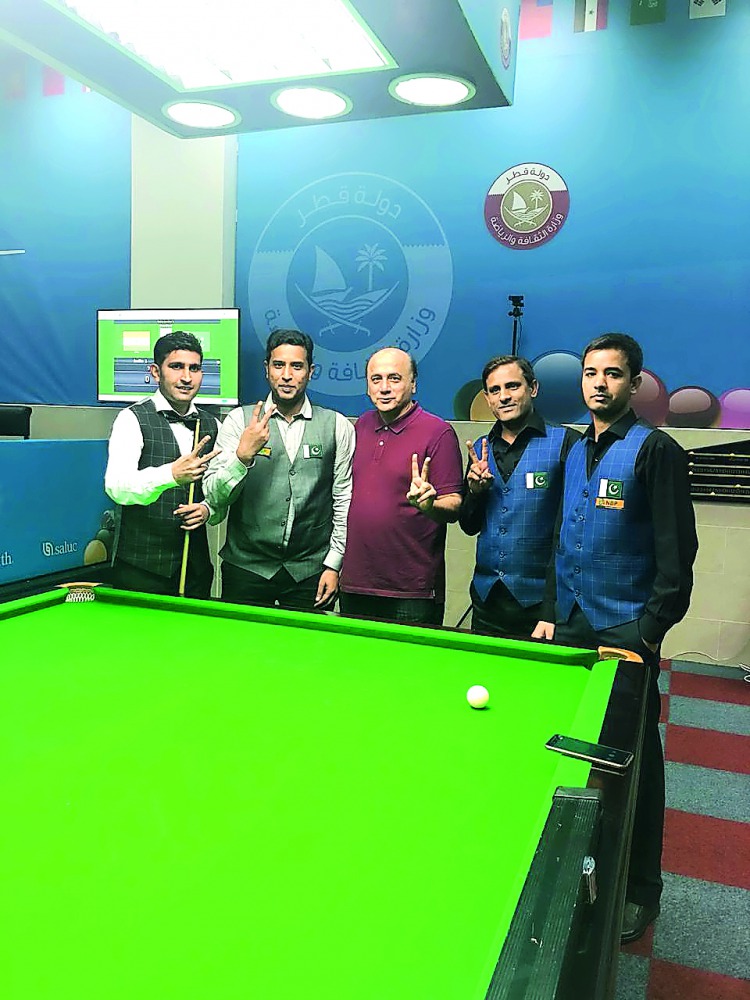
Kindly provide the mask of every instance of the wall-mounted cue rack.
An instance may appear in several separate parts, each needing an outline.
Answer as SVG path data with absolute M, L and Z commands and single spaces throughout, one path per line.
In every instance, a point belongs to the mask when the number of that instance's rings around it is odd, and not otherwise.
M 691 497 L 697 500 L 708 501 L 750 503 L 750 440 L 688 450 L 689 470 Z

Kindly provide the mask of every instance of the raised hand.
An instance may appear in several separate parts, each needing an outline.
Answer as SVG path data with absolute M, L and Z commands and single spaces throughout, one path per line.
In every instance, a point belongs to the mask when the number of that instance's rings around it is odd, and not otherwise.
M 489 469 L 488 458 L 488 439 L 482 438 L 481 458 L 477 454 L 472 442 L 468 441 L 466 443 L 471 463 L 467 473 L 467 480 L 469 491 L 475 494 L 485 492 L 490 486 L 494 478 Z
M 201 479 L 210 460 L 220 453 L 220 449 L 216 449 L 205 455 L 200 454 L 202 448 L 211 440 L 210 436 L 204 436 L 193 449 L 193 450 L 177 459 L 172 465 L 171 469 L 173 478 L 177 484 L 182 486 L 191 484 Z
M 418 462 L 418 455 L 414 453 L 411 460 L 411 484 L 406 496 L 410 504 L 423 512 L 430 511 L 437 496 L 435 488 L 429 481 L 429 472 L 430 458 L 426 456 L 420 473 Z
M 239 440 L 236 453 L 238 458 L 246 465 L 250 463 L 267 443 L 270 437 L 269 421 L 276 411 L 276 406 L 272 403 L 261 418 L 261 412 L 263 405 L 262 401 L 256 404 L 252 415 Z

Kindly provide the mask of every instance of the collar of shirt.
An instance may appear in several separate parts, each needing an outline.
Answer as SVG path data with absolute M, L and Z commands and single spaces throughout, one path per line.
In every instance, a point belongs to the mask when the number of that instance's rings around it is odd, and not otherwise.
M 278 418 L 285 423 L 290 423 L 299 418 L 308 420 L 312 419 L 312 405 L 306 394 L 305 394 L 301 410 L 293 417 L 291 422 L 286 420 L 286 418 L 277 410 L 274 416 Z M 264 403 L 263 410 L 264 414 L 273 403 L 272 393 L 269 393 Z
M 151 397 L 155 408 L 157 412 L 170 411 L 176 412 L 169 402 L 168 402 L 159 389 L 157 389 Z M 177 415 L 181 417 L 187 415 L 197 414 L 197 408 L 192 400 L 185 415 L 179 414 Z
M 629 408 L 627 412 L 602 433 L 596 441 L 593 421 L 589 426 L 584 433 L 585 440 L 598 444 L 604 441 L 609 441 L 613 438 L 618 438 L 623 439 L 632 426 L 635 424 L 638 418 L 634 411 Z
M 379 424 L 376 428 L 376 432 L 391 431 L 394 433 L 399 434 L 416 418 L 417 414 L 422 412 L 421 406 L 415 401 L 413 406 L 404 414 L 391 423 L 386 423 L 382 421 L 382 417 L 378 414 Z
M 491 444 L 499 443 L 507 449 L 517 442 L 534 435 L 541 436 L 547 436 L 546 425 L 544 419 L 533 408 L 525 425 L 517 435 L 513 442 L 506 441 L 502 436 L 502 424 L 498 419 L 495 423 L 487 436 Z

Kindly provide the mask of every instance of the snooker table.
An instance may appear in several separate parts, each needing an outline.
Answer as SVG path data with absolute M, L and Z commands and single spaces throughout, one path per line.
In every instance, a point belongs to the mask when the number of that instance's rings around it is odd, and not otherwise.
M 121 592 L 101 587 L 79 595 L 73 587 L 0 604 L 0 751 L 3 815 L 0 836 L 0 995 L 6 1000 L 293 1000 L 499 1000 L 506 997 L 603 997 L 611 995 L 616 968 L 626 860 L 638 769 L 645 691 L 643 665 L 599 658 L 597 652 L 339 617 Z M 621 775 L 602 771 L 544 748 L 556 732 L 635 750 L 635 764 Z M 474 711 L 464 697 L 473 683 L 490 689 L 490 707 Z M 582 879 L 582 866 L 594 857 L 596 872 Z

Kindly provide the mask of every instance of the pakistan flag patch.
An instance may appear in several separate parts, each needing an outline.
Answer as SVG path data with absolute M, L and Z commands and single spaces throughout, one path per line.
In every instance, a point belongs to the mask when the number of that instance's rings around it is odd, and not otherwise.
M 323 458 L 323 446 L 319 444 L 303 444 L 303 458 L 307 459 L 314 458 Z
M 549 474 L 546 472 L 530 472 L 526 474 L 526 489 L 547 489 L 549 486 Z
M 596 500 L 596 506 L 614 509 L 624 509 L 624 485 L 623 481 L 601 478 L 598 493 Z

